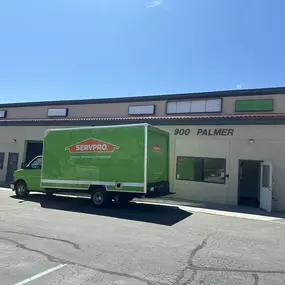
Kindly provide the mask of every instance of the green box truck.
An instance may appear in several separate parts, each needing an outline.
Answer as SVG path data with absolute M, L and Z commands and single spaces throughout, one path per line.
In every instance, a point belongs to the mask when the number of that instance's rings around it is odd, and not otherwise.
M 28 195 L 30 191 L 40 191 L 49 194 L 61 192 L 87 192 L 91 194 L 91 201 L 95 206 L 100 207 L 105 205 L 112 200 L 125 203 L 136 197 L 146 196 L 147 197 L 164 195 L 169 192 L 169 133 L 165 131 L 147 124 L 134 124 L 130 125 L 123 125 L 52 129 L 47 130 L 44 135 L 43 155 L 35 158 L 25 166 L 15 172 L 11 187 L 15 191 L 17 196 L 23 197 Z

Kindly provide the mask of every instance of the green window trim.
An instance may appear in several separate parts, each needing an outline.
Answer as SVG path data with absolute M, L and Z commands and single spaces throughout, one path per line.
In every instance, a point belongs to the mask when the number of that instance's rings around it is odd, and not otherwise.
M 273 99 L 249 99 L 247 100 L 236 100 L 235 103 L 235 111 L 238 112 L 256 112 L 269 111 L 273 111 Z

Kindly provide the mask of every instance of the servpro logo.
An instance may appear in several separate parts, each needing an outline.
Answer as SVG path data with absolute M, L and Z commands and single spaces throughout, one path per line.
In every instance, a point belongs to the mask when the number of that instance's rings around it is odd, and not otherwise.
M 163 152 L 163 150 L 161 146 L 157 144 L 156 144 L 152 146 L 152 151 L 155 152 Z
M 103 153 L 110 152 L 114 152 L 115 149 L 119 149 L 119 146 L 93 138 L 90 138 L 70 146 L 66 147 L 65 150 L 69 150 L 70 153 L 84 153 L 105 152 Z

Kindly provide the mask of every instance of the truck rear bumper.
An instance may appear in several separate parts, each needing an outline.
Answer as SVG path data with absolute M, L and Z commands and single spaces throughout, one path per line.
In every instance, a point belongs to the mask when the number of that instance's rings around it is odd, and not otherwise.
M 156 182 L 152 183 L 149 183 L 147 186 L 147 190 L 146 197 L 157 197 L 167 195 L 170 193 L 169 188 L 169 182 Z

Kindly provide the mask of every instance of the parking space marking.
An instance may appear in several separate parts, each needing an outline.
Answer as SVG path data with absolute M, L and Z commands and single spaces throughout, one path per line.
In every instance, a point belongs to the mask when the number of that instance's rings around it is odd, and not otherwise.
M 39 278 L 52 272 L 62 268 L 63 267 L 67 265 L 65 264 L 61 264 L 59 265 L 54 267 L 37 274 L 31 277 L 19 282 L 14 284 L 15 285 L 23 285 L 28 283 Z

